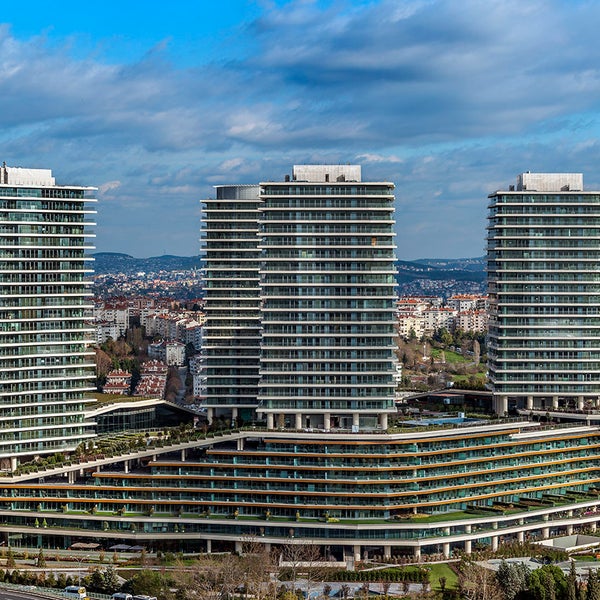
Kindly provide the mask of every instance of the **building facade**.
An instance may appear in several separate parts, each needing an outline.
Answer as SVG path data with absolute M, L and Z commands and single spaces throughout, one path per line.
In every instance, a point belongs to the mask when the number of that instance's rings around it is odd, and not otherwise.
M 266 417 L 267 427 L 335 429 L 387 428 L 387 414 L 395 412 L 394 349 L 395 322 L 394 209 L 393 183 L 362 181 L 360 167 L 348 165 L 294 165 L 291 181 L 261 183 L 260 224 L 262 318 L 262 334 L 259 400 L 259 413 Z
M 395 371 L 394 356 L 394 208 L 393 183 L 362 182 L 360 166 L 344 165 L 295 165 L 291 179 L 279 182 L 265 182 L 257 186 L 218 186 L 216 199 L 205 201 L 206 319 L 203 349 L 205 386 L 204 403 L 211 418 L 223 413 L 235 419 L 240 408 L 252 409 L 245 418 L 264 420 L 268 428 L 351 429 L 387 427 L 387 414 L 394 412 Z
M 556 174 L 524 173 L 518 177 L 517 185 L 490 195 L 488 238 L 488 271 L 490 302 L 489 347 L 489 372 L 499 414 L 515 405 L 526 410 L 571 407 L 581 410 L 596 404 L 600 395 L 600 259 L 600 192 L 584 191 L 582 174 Z
M 216 186 L 216 199 L 204 200 L 203 236 L 205 308 L 206 318 L 203 334 L 202 357 L 202 383 L 201 398 L 210 420 L 220 416 L 232 420 L 238 419 L 253 420 L 258 403 L 257 394 L 258 387 L 261 336 L 258 231 L 259 186 L 255 185 Z
M 84 418 L 86 395 L 94 391 L 95 367 L 94 352 L 87 347 L 94 340 L 95 330 L 90 321 L 93 306 L 88 273 L 86 252 L 94 248 L 86 241 L 90 236 L 91 217 L 95 214 L 93 188 L 74 186 L 57 186 L 50 170 L 16 168 L 3 165 L 0 170 L 0 420 L 2 431 L 0 435 L 0 470 L 14 470 L 21 460 L 74 449 L 79 443 L 94 436 L 93 423 Z

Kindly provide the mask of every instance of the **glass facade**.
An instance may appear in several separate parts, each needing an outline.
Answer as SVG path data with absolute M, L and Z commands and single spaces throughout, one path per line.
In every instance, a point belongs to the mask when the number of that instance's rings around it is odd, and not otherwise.
M 488 238 L 488 270 L 490 301 L 489 370 L 494 392 L 505 396 L 554 398 L 554 406 L 558 399 L 577 399 L 580 409 L 586 399 L 596 399 L 600 393 L 600 356 L 597 351 L 600 337 L 600 193 L 569 190 L 558 188 L 554 191 L 519 190 L 490 194 Z
M 299 181 L 295 167 L 294 182 L 261 183 L 261 252 L 262 322 L 263 326 L 259 398 L 261 411 L 275 427 L 341 429 L 375 428 L 386 421 L 381 416 L 394 411 L 394 288 L 395 282 L 393 217 L 394 209 L 393 184 L 355 181 L 326 182 L 327 166 L 312 166 L 311 181 Z
M 202 363 L 203 384 L 202 388 L 203 404 L 209 409 L 209 417 L 222 416 L 233 418 L 254 415 L 247 410 L 256 408 L 261 333 L 258 234 L 258 218 L 259 188 L 256 184 L 235 186 L 217 186 L 215 200 L 204 200 L 204 214 L 203 235 L 205 268 L 204 281 L 206 322 L 203 328 Z
M 87 229 L 93 224 L 89 218 L 96 213 L 88 204 L 95 202 L 91 188 L 56 186 L 49 172 L 19 169 L 3 166 L 0 171 L 0 310 L 0 470 L 13 470 L 23 458 L 74 449 L 80 442 L 94 436 L 93 422 L 86 421 L 84 414 L 85 394 L 95 390 L 95 353 L 88 348 L 95 331 L 90 321 L 92 309 L 90 283 L 86 276 L 92 270 L 86 267 L 86 251 L 93 249 L 85 240 L 92 236 Z M 34 181 L 25 184 L 23 172 Z
M 218 186 L 216 199 L 205 201 L 204 234 L 206 269 L 206 322 L 203 353 L 205 384 L 204 403 L 211 419 L 221 414 L 239 418 L 242 407 L 255 409 L 259 419 L 266 419 L 269 428 L 364 429 L 386 427 L 388 413 L 395 412 L 394 315 L 395 283 L 393 215 L 394 199 L 392 183 L 360 182 L 360 167 L 342 166 L 295 167 L 294 182 L 263 183 L 258 186 Z M 299 181 L 295 174 L 310 168 L 312 181 Z M 328 183 L 325 170 L 337 170 L 339 182 Z M 347 173 L 353 180 L 344 181 Z

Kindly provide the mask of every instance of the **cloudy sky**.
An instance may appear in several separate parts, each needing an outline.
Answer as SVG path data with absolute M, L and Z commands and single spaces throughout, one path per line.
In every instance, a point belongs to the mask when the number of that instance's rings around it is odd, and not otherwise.
M 583 171 L 587 189 L 600 189 L 600 46 L 597 42 L 600 4 L 592 0 L 291 0 L 169 0 L 81 2 L 15 2 L 0 18 L 0 136 L 3 160 L 10 165 L 52 169 L 58 182 L 99 187 L 97 248 L 141 257 L 163 254 L 197 255 L 201 198 L 213 195 L 212 185 L 282 179 L 295 163 L 361 163 L 365 179 L 394 181 L 397 189 L 398 258 L 482 256 L 488 192 L 509 186 L 521 171 Z

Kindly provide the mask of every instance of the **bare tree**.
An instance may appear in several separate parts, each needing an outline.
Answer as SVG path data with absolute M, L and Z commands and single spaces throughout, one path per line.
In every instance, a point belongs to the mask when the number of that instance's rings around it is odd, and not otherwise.
M 501 588 L 498 583 L 494 572 L 488 569 L 482 567 L 470 560 L 463 560 L 459 567 L 459 589 L 462 597 L 466 600 L 503 600 L 504 596 Z
M 313 544 L 307 544 L 295 543 L 291 541 L 282 548 L 282 565 L 290 569 L 292 590 L 294 592 L 301 573 L 305 584 L 306 598 L 310 597 L 311 590 L 314 585 L 323 581 L 325 570 L 319 547 Z

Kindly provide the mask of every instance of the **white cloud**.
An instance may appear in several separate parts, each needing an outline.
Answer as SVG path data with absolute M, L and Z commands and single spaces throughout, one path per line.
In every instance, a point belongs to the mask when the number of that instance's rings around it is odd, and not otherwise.
M 117 180 L 113 181 L 109 181 L 99 185 L 98 188 L 100 194 L 105 194 L 110 191 L 115 190 L 121 187 L 121 182 Z

